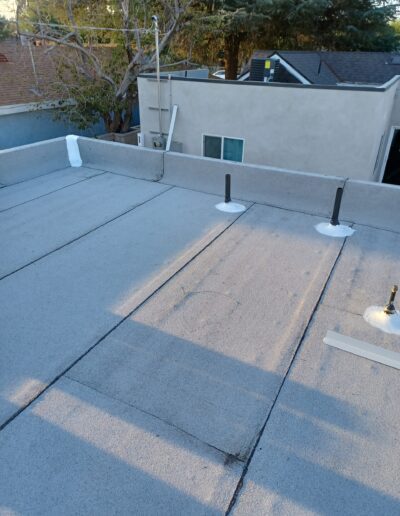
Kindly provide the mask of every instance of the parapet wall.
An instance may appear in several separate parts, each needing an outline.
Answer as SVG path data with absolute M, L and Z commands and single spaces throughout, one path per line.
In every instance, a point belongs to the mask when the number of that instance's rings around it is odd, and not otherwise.
M 27 145 L 0 151 L 0 184 L 5 185 L 9 185 L 34 178 L 70 166 L 66 145 L 65 137 L 59 138 Z
M 166 153 L 164 159 L 164 174 L 162 182 L 174 185 L 223 196 L 224 188 L 224 177 L 226 173 L 230 173 L 232 177 L 232 197 L 238 199 L 260 203 L 323 216 L 329 216 L 330 208 L 337 188 L 343 185 L 346 179 L 342 178 L 295 172 L 290 171 L 240 163 L 235 163 L 174 153 Z
M 389 185 L 292 171 L 260 166 L 229 162 L 169 152 L 165 152 L 134 146 L 80 137 L 78 143 L 81 156 L 84 167 L 93 168 L 180 187 L 218 195 L 224 196 L 224 175 L 229 172 L 232 177 L 232 197 L 241 200 L 259 203 L 320 216 L 330 218 L 337 187 L 344 187 L 344 192 L 340 219 L 345 221 L 393 231 L 400 232 L 400 187 Z M 65 138 L 57 139 L 7 150 L 0 152 L 0 185 L 8 185 L 37 177 L 70 166 Z
M 356 223 L 387 230 L 395 231 L 400 233 L 400 187 L 386 184 L 353 180 L 348 180 L 345 186 L 342 205 L 341 214 L 342 219 Z
M 104 170 L 132 177 L 154 181 L 160 180 L 162 176 L 163 166 L 163 152 L 141 147 L 83 137 L 78 137 L 78 143 L 84 167 Z

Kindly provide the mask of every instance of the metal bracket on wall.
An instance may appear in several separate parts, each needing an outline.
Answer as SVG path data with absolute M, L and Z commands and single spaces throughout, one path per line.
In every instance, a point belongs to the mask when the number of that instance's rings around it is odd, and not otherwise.
M 152 130 L 148 132 L 151 134 L 155 134 L 159 135 L 160 134 L 159 131 L 156 131 Z M 163 132 L 162 135 L 163 136 L 168 136 L 168 133 Z
M 165 151 L 166 149 L 167 153 L 170 149 L 172 141 L 172 138 L 174 130 L 176 119 L 178 109 L 178 105 L 174 104 L 173 106 L 171 119 L 170 124 L 167 142 Z

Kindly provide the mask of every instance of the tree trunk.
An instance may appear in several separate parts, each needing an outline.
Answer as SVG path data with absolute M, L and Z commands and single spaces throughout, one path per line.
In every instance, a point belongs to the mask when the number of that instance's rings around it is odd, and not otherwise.
M 130 127 L 133 110 L 134 101 L 135 97 L 129 96 L 126 109 L 124 113 L 121 131 L 123 133 L 128 131 Z
M 240 36 L 236 34 L 231 34 L 226 36 L 224 41 L 225 51 L 225 79 L 230 80 L 236 80 L 237 76 L 239 60 Z
M 102 115 L 102 116 L 104 123 L 105 128 L 107 133 L 108 133 L 112 132 L 111 123 L 112 125 L 112 120 L 109 113 L 106 113 Z
M 123 117 L 123 121 L 121 127 L 121 132 L 124 133 L 128 131 L 131 125 L 131 123 L 132 109 L 128 108 L 125 112 Z
M 121 122 L 122 116 L 120 111 L 116 110 L 113 114 L 113 118 L 111 126 L 111 132 L 120 132 L 121 128 Z

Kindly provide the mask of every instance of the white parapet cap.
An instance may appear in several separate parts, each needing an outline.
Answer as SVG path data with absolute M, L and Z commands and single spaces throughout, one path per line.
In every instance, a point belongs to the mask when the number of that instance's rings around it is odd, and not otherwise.
M 67 105 L 74 105 L 74 100 L 58 101 L 56 100 L 54 101 L 36 102 L 10 105 L 0 106 L 0 116 L 10 115 L 15 114 L 27 112 L 54 109 L 60 108 Z
M 78 136 L 74 135 L 66 135 L 66 141 L 68 156 L 71 167 L 82 167 L 82 160 L 80 155 L 80 151 L 78 143 Z

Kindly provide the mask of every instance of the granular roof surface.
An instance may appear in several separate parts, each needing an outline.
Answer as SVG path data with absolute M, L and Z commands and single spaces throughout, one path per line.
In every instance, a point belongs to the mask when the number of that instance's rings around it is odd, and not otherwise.
M 356 224 L 353 237 L 334 239 L 317 233 L 314 227 L 323 217 L 247 201 L 244 214 L 221 213 L 214 208 L 222 197 L 164 183 L 138 179 L 100 169 L 82 167 L 62 169 L 0 189 L 0 350 L 0 514 L 222 514 L 228 511 L 237 515 L 294 514 L 399 514 L 400 371 L 323 344 L 327 329 L 399 352 L 399 338 L 369 326 L 361 315 L 369 305 L 384 304 L 390 287 L 399 280 L 400 233 Z

